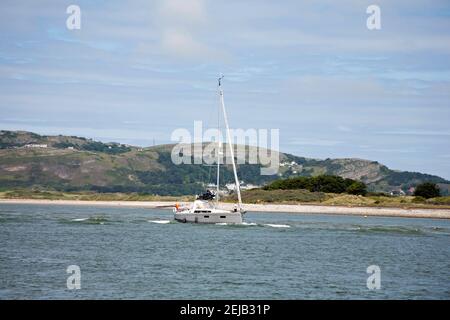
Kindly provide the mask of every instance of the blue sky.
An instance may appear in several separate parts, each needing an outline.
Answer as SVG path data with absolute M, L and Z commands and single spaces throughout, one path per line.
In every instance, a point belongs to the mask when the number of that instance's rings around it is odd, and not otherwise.
M 185 0 L 159 1 L 1 0 L 0 8 L 0 129 L 22 129 L 44 134 L 69 134 L 146 146 L 156 143 L 168 143 L 173 129 L 184 127 L 192 130 L 194 120 L 211 121 L 217 105 L 216 80 L 218 74 L 223 72 L 227 106 L 232 128 L 280 128 L 280 151 L 316 158 L 355 157 L 376 160 L 394 169 L 432 173 L 450 179 L 450 1 L 405 0 L 375 1 L 355 0 L 299 1 Z M 372 4 L 380 5 L 382 30 L 366 29 L 366 8 Z M 68 30 L 66 9 L 71 3 L 81 7 L 81 30 Z

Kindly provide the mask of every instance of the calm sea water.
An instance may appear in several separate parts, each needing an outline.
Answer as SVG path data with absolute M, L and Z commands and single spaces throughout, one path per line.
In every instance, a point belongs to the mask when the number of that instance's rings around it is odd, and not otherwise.
M 22 205 L 2 204 L 0 208 L 0 299 L 103 299 L 107 298 L 154 299 L 355 299 L 450 299 L 450 220 L 412 219 L 290 214 L 250 213 L 246 215 L 247 226 L 181 224 L 173 222 L 171 211 L 133 208 Z M 81 290 L 68 290 L 66 269 L 69 265 L 78 265 L 81 270 Z M 378 265 L 381 270 L 381 290 L 368 290 L 366 269 L 369 265 Z

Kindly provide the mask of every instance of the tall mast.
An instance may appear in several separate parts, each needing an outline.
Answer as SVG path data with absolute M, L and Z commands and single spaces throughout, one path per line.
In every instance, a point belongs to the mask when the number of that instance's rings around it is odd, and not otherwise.
M 230 151 L 233 170 L 238 198 L 238 205 L 240 213 L 242 210 L 242 203 L 240 189 L 240 184 L 238 178 L 237 173 L 234 156 L 234 151 L 232 143 L 231 138 L 228 122 L 225 106 L 224 101 L 223 91 L 221 85 L 221 81 L 224 77 L 222 75 L 218 80 L 219 88 L 219 92 L 222 109 L 227 133 L 227 138 Z
M 218 132 L 217 139 L 217 176 L 216 189 L 217 187 L 216 194 L 216 202 L 218 205 L 219 199 L 220 177 L 220 157 L 221 151 L 220 153 L 221 148 L 220 129 L 220 105 L 218 109 L 217 128 Z M 219 81 L 219 87 L 220 85 L 220 79 Z

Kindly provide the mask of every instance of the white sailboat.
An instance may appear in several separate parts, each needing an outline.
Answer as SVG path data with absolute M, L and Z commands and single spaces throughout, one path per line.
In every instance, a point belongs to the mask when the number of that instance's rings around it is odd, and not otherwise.
M 232 164 L 238 201 L 233 211 L 218 208 L 219 200 L 220 172 L 220 150 L 221 144 L 218 140 L 217 153 L 217 177 L 216 192 L 215 194 L 208 190 L 206 193 L 197 197 L 190 208 L 182 208 L 177 205 L 174 209 L 174 219 L 180 222 L 203 223 L 217 223 L 238 224 L 242 223 L 242 216 L 245 212 L 242 207 L 242 203 L 240 189 L 240 185 L 237 173 L 234 155 L 234 150 L 232 144 L 229 126 L 224 101 L 224 97 L 221 83 L 223 76 L 218 79 L 218 91 L 227 134 L 227 138 Z

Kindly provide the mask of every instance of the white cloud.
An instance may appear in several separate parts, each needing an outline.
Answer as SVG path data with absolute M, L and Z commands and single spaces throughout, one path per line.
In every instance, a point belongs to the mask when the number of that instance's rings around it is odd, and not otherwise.
M 347 126 L 341 125 L 340 125 L 336 128 L 340 131 L 345 132 L 351 132 L 352 130 L 353 129 Z
M 159 11 L 160 16 L 162 21 L 170 25 L 175 26 L 196 26 L 205 23 L 207 19 L 205 4 L 204 0 L 171 0 L 169 1 L 163 1 L 160 6 Z
M 211 59 L 215 60 L 227 57 L 205 40 L 208 36 L 209 28 L 212 22 L 209 19 L 204 0 L 173 0 L 171 1 L 165 1 L 161 2 L 158 10 L 158 15 L 156 18 L 156 26 L 160 33 L 160 44 L 162 53 L 167 54 L 172 57 L 193 60 Z
M 195 40 L 192 35 L 188 32 L 184 30 L 180 29 L 167 29 L 163 32 L 162 39 L 162 46 L 165 51 L 170 54 L 181 57 L 185 57 L 194 58 L 200 56 L 202 57 L 209 54 L 210 49 L 205 45 Z
M 377 132 L 378 134 L 385 135 L 406 135 L 427 136 L 450 136 L 450 132 L 448 131 L 440 131 L 420 130 L 401 130 L 395 131 L 397 130 L 393 130 L 391 131 L 385 131 Z
M 335 146 L 339 145 L 343 143 L 343 141 L 331 140 L 326 139 L 308 138 L 293 138 L 292 140 L 291 138 L 289 144 L 292 145 L 313 146 L 322 146 L 320 147 L 329 146 Z

